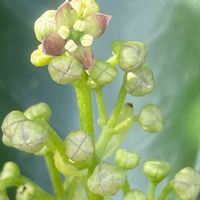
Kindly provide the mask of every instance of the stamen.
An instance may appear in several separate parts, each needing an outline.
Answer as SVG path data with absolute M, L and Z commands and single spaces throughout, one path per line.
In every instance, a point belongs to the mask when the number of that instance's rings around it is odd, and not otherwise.
M 71 53 L 75 51 L 78 47 L 76 43 L 72 40 L 70 40 L 66 43 L 65 48 L 65 49 Z
M 94 39 L 92 35 L 86 34 L 81 37 L 81 42 L 82 46 L 91 46 L 93 42 Z
M 78 31 L 83 32 L 85 28 L 85 22 L 81 20 L 77 20 L 73 26 L 74 29 Z
M 63 39 L 68 39 L 66 38 L 70 35 L 70 31 L 68 27 L 63 25 L 63 26 L 60 27 L 58 31 L 59 36 Z

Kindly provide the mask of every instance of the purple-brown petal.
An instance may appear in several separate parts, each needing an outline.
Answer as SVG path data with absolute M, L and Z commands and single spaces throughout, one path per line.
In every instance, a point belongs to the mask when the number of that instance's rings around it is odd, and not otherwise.
M 92 50 L 91 47 L 85 47 L 79 46 L 77 50 L 73 53 L 73 56 L 77 58 L 82 64 L 85 69 L 88 70 L 91 68 L 94 62 L 94 55 Z
M 64 53 L 65 52 L 65 48 L 64 47 L 66 42 L 56 33 L 52 33 L 50 34 L 44 39 L 42 43 L 43 53 L 47 55 L 54 56 L 58 56 Z
M 66 0 L 64 3 L 60 5 L 56 12 L 56 22 L 58 26 L 62 26 L 63 25 L 69 27 L 67 28 L 71 28 L 75 22 L 78 18 L 78 17 L 75 10 L 72 7 Z
M 112 17 L 109 15 L 108 15 L 101 13 L 96 13 L 94 14 L 93 14 L 89 16 L 84 19 L 85 25 L 85 30 L 84 32 L 91 35 L 95 38 L 100 37 L 105 31 Z

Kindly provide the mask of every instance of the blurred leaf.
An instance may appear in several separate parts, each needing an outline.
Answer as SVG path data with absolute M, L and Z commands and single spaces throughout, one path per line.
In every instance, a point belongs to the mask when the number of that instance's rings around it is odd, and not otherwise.
M 155 74 L 157 85 L 155 90 L 150 96 L 139 98 L 128 97 L 127 101 L 134 102 L 134 106 L 138 112 L 146 103 L 154 103 L 159 104 L 164 114 L 165 122 L 164 128 L 161 134 L 151 135 L 145 133 L 135 126 L 130 133 L 125 146 L 142 155 L 142 161 L 153 158 L 158 158 L 172 162 L 174 173 L 184 166 L 193 166 L 196 160 L 199 145 L 200 117 L 200 38 L 200 2 L 197 0 L 168 0 L 164 1 L 150 0 L 128 0 L 124 1 L 118 0 L 108 0 L 110 1 L 98 0 L 102 8 L 103 12 L 113 15 L 112 21 L 105 35 L 95 43 L 95 52 L 98 58 L 107 58 L 111 53 L 111 41 L 121 38 L 128 40 L 141 40 L 145 42 L 149 48 L 149 53 L 147 62 L 153 70 Z M 29 61 L 30 53 L 36 48 L 38 44 L 34 36 L 33 28 L 33 24 L 37 17 L 41 15 L 45 10 L 56 8 L 61 1 L 37 0 L 18 1 L 4 0 L 0 0 L 0 22 L 1 26 L 0 33 L 0 123 L 6 114 L 13 109 L 24 109 L 32 104 L 42 101 L 47 102 L 52 108 L 53 112 L 52 125 L 63 137 L 71 130 L 77 128 L 78 124 L 78 117 L 75 98 L 71 86 L 58 86 L 51 80 L 46 69 L 42 68 L 38 69 L 32 66 Z M 49 190 L 47 183 L 48 179 L 47 173 L 43 173 L 45 168 L 44 164 L 40 158 L 36 158 L 8 148 L 0 144 L 0 168 L 5 160 L 15 160 L 21 165 L 23 173 Z M 110 86 L 105 89 L 107 105 L 110 112 L 113 105 L 122 76 L 121 73 L 118 79 Z M 140 168 L 130 174 L 129 179 L 134 182 L 135 187 L 142 187 L 146 190 L 147 182 Z

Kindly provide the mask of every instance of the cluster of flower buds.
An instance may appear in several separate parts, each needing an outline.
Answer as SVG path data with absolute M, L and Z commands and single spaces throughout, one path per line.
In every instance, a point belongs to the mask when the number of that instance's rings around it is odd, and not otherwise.
M 45 146 L 47 139 L 48 135 L 48 131 L 46 127 L 41 121 L 46 120 L 44 121 L 48 121 L 48 120 L 51 115 L 51 111 L 47 104 L 43 103 L 41 103 L 31 107 L 28 109 L 23 113 L 19 111 L 13 111 L 8 114 L 5 118 L 2 125 L 3 137 L 3 141 L 6 145 L 14 147 L 22 151 L 24 151 L 30 153 L 39 153 Z
M 143 96 L 148 94 L 152 92 L 153 89 L 155 84 L 154 81 L 153 73 L 150 68 L 149 68 L 145 65 L 145 61 L 147 54 L 147 49 L 144 43 L 136 41 L 127 41 L 129 42 L 121 41 L 117 41 L 113 43 L 113 45 L 112 50 L 114 55 L 115 55 L 121 68 L 125 73 L 125 87 L 128 93 L 134 96 Z
M 36 37 L 42 44 L 38 46 L 38 49 L 33 52 L 31 56 L 31 61 L 34 66 L 42 66 L 49 65 L 49 73 L 53 80 L 60 84 L 65 84 L 72 83 L 80 78 L 84 70 L 90 70 L 95 62 L 93 52 L 91 47 L 94 40 L 102 35 L 106 29 L 111 18 L 112 17 L 101 13 L 99 13 L 99 5 L 93 0 L 73 0 L 69 2 L 65 1 L 57 10 L 48 10 L 36 20 L 34 28 Z M 109 74 L 109 70 L 105 70 L 105 73 Z M 103 68 L 107 63 L 103 63 Z M 99 77 L 101 83 L 101 76 L 100 78 Z

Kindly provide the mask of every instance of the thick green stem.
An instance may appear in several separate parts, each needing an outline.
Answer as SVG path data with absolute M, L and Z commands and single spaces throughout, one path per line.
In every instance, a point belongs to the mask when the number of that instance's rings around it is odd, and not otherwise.
M 47 165 L 50 175 L 54 191 L 58 199 L 62 200 L 63 199 L 63 195 L 64 193 L 61 179 L 58 171 L 56 167 L 55 166 L 53 155 L 52 153 L 47 153 L 45 156 L 45 158 Z
M 120 89 L 118 97 L 116 102 L 115 105 L 114 109 L 108 121 L 106 126 L 104 127 L 99 139 L 96 145 L 96 148 L 97 154 L 99 158 L 102 157 L 104 150 L 105 152 L 106 147 L 113 135 L 113 134 L 112 130 L 115 125 L 121 111 L 124 101 L 126 97 L 127 93 L 124 86 L 125 82 L 123 80 L 123 83 Z
M 101 89 L 96 89 L 96 96 L 97 102 L 99 113 L 100 119 L 100 123 L 101 125 L 105 125 L 107 120 L 107 116 L 106 112 L 105 105 L 103 97 L 102 89 L 100 88 Z
M 167 184 L 164 188 L 160 194 L 158 198 L 158 200 L 166 200 L 166 199 L 172 190 L 173 188 L 172 187 L 172 183 L 171 182 Z
M 83 130 L 90 135 L 94 142 L 94 136 L 93 117 L 92 105 L 91 96 L 91 92 L 87 82 L 88 77 L 86 73 L 84 73 L 81 79 L 74 84 L 76 93 L 78 106 L 80 115 L 80 126 L 82 130 Z
M 7 178 L 0 181 L 0 191 L 6 190 L 7 188 L 12 187 L 17 187 L 23 185 L 27 183 L 30 183 L 34 188 L 37 192 L 37 195 L 38 199 L 47 200 L 53 200 L 53 197 L 49 195 L 49 194 L 37 185 L 27 178 L 22 176 L 13 178 Z
M 155 193 L 157 185 L 156 183 L 150 182 L 149 191 L 149 196 L 148 200 L 154 200 L 155 198 Z

